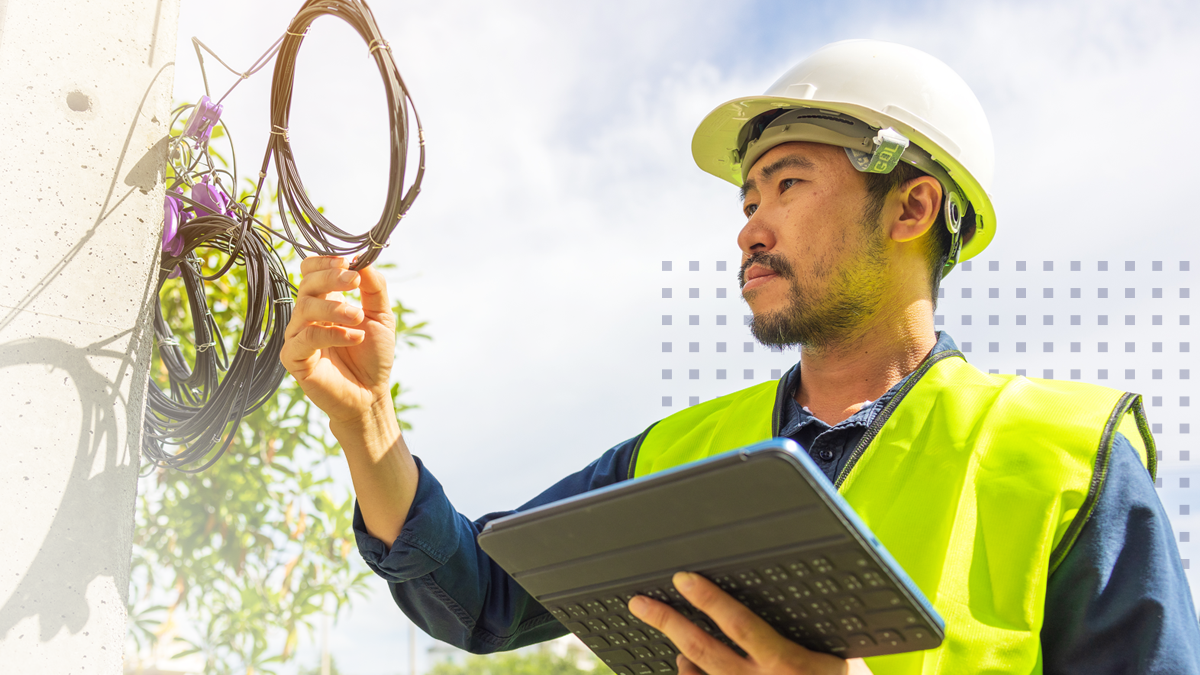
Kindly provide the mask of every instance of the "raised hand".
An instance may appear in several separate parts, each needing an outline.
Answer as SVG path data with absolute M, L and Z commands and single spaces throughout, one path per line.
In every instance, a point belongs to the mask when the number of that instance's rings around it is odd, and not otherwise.
M 329 415 L 333 422 L 351 422 L 360 418 L 388 397 L 388 385 L 394 359 L 396 319 L 390 307 L 385 280 L 377 270 L 369 266 L 357 272 L 348 270 L 349 264 L 343 257 L 307 257 L 301 264 L 302 277 L 295 309 L 285 333 L 285 342 L 280 355 L 281 361 L 313 403 Z M 362 308 L 345 300 L 343 294 L 356 288 L 361 292 Z

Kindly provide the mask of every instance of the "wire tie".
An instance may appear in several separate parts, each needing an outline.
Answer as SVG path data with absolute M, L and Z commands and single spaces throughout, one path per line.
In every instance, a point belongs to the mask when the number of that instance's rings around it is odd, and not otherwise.
M 389 244 L 380 244 L 374 240 L 372 231 L 368 231 L 367 236 L 369 241 L 371 245 L 370 248 L 381 249 L 386 248 Z
M 261 340 L 257 347 L 249 347 L 239 342 L 238 347 L 245 350 L 253 352 L 257 352 L 261 350 L 265 345 L 265 340 Z
M 281 298 L 274 300 L 274 304 L 290 304 L 294 305 L 295 301 L 293 297 L 289 297 Z
M 304 32 L 300 33 L 296 33 L 289 31 L 285 30 L 286 34 L 302 38 L 306 36 L 308 28 L 306 28 Z
M 288 133 L 288 128 L 277 125 L 273 125 L 272 129 L 271 134 L 278 134 L 283 136 L 286 142 L 291 142 Z
M 265 179 L 267 176 L 267 172 L 263 171 L 260 171 L 259 175 L 260 179 Z
M 206 351 L 211 348 L 215 347 L 216 343 L 214 342 L 207 342 L 197 346 L 197 351 L 202 352 Z
M 173 336 L 169 338 L 160 338 L 158 341 L 160 347 L 165 346 L 177 346 L 180 344 L 178 338 Z
M 381 39 L 372 39 L 369 44 L 370 45 L 369 54 L 373 52 L 378 49 L 386 49 L 390 52 L 390 47 L 389 43 L 385 40 Z

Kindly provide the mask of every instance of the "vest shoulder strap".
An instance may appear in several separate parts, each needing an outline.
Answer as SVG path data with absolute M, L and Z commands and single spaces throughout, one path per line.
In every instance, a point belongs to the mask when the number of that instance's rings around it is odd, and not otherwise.
M 777 407 L 776 402 L 787 378 L 786 373 L 783 378 L 766 382 L 684 409 L 661 420 L 644 432 L 636 448 L 630 465 L 632 477 L 639 477 L 681 464 L 707 457 L 770 438 L 775 434 L 773 412 Z

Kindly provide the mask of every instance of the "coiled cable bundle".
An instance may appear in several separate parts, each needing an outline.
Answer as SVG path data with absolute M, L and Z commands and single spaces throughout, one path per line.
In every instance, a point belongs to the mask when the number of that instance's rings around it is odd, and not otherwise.
M 369 8 L 360 0 L 308 0 L 291 22 L 286 33 L 241 74 L 193 38 L 207 94 L 196 104 L 178 108 L 172 129 L 183 112 L 191 111 L 183 132 L 172 136 L 169 152 L 173 179 L 168 187 L 164 213 L 163 253 L 157 288 L 161 294 L 169 279 L 180 278 L 193 324 L 193 366 L 163 314 L 161 299 L 155 315 L 154 329 L 162 364 L 160 383 L 151 381 L 144 423 L 143 452 L 153 465 L 195 473 L 211 466 L 234 442 L 241 419 L 270 400 L 287 372 L 279 359 L 295 296 L 279 255 L 271 246 L 272 235 L 292 245 L 302 257 L 306 251 L 323 255 L 358 255 L 352 270 L 371 264 L 417 196 L 424 173 L 424 138 L 412 100 Z M 307 197 L 293 158 L 287 130 L 297 54 L 307 28 L 322 15 L 334 15 L 348 22 L 365 39 L 383 78 L 388 104 L 391 156 L 389 188 L 382 217 L 371 230 L 358 236 L 344 231 L 325 218 Z M 255 192 L 239 200 L 231 196 L 238 180 L 236 158 L 231 145 L 232 173 L 220 167 L 208 147 L 218 123 L 226 137 L 229 131 L 221 121 L 222 103 L 239 83 L 264 67 L 277 54 L 271 97 L 271 132 Z M 209 307 L 206 287 L 238 266 L 246 271 L 246 307 L 240 340 L 230 349 Z M 278 172 L 278 208 L 285 232 L 271 228 L 256 216 L 272 156 Z M 210 100 L 202 49 L 240 78 L 216 101 Z M 412 184 L 404 191 L 408 148 L 410 107 L 420 141 L 417 170 Z M 205 275 L 202 263 L 215 255 L 226 259 L 218 271 Z
M 154 381 L 150 382 L 143 437 L 143 453 L 155 464 L 194 473 L 210 467 L 233 443 L 240 420 L 269 401 L 287 373 L 279 358 L 293 303 L 292 289 L 281 259 L 261 232 L 252 226 L 249 218 L 239 221 L 221 213 L 195 217 L 180 227 L 177 235 L 183 243 L 176 254 L 164 252 L 158 280 L 159 291 L 176 270 L 185 288 L 194 327 L 195 365 L 189 368 L 181 346 L 164 317 L 160 303 L 155 314 L 154 331 L 170 388 L 166 393 Z M 245 270 L 247 294 L 242 333 L 231 353 L 208 306 L 204 285 L 225 275 L 235 265 Z M 202 255 L 214 251 L 227 258 L 222 268 L 210 275 L 202 274 Z M 167 452 L 166 445 L 185 446 L 178 453 Z M 195 470 L 186 466 L 203 461 Z M 208 457 L 218 445 L 216 455 Z
M 291 21 L 277 55 L 271 94 L 271 135 L 259 180 L 260 191 L 270 160 L 274 158 L 278 179 L 278 207 L 287 235 L 276 234 L 290 242 L 303 256 L 305 251 L 321 255 L 358 256 L 350 268 L 356 270 L 371 264 L 378 256 L 393 231 L 415 200 L 424 174 L 425 154 L 423 131 L 409 92 L 397 69 L 388 43 L 383 38 L 368 6 L 360 0 L 308 0 Z M 389 187 L 382 214 L 376 224 L 364 234 L 353 234 L 338 227 L 324 216 L 308 197 L 295 164 L 288 132 L 297 54 L 307 31 L 314 20 L 325 15 L 336 16 L 350 24 L 366 42 L 381 74 L 387 99 L 390 134 L 390 154 Z M 417 172 L 408 190 L 403 189 L 408 160 L 410 107 L 417 128 L 419 144 Z

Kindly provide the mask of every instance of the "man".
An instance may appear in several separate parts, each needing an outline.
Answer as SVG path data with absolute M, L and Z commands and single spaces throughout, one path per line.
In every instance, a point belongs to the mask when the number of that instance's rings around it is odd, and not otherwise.
M 630 612 L 669 636 L 682 651 L 677 665 L 682 673 L 1173 673 L 1200 672 L 1200 633 L 1170 526 L 1152 486 L 1155 454 L 1138 397 L 1090 385 L 985 375 L 965 362 L 948 335 L 933 331 L 933 312 L 939 279 L 959 261 L 980 253 L 997 227 L 987 190 L 992 168 L 992 137 L 981 108 L 965 83 L 941 62 L 910 48 L 870 40 L 830 44 L 785 74 L 764 96 L 739 99 L 720 106 L 701 123 L 692 145 L 699 166 L 742 188 L 745 225 L 739 235 L 742 293 L 754 316 L 752 332 L 764 344 L 801 346 L 801 361 L 778 382 L 761 384 L 676 413 L 606 453 L 522 507 L 529 508 L 777 435 L 798 440 L 946 619 L 946 642 L 938 649 L 849 662 L 792 644 L 703 577 L 681 571 L 674 581 L 682 594 L 708 615 L 749 655 L 741 658 L 665 605 L 640 596 L 629 603 Z M 369 268 L 354 274 L 340 258 L 309 258 L 303 265 L 304 280 L 281 359 L 314 402 L 328 413 L 349 464 L 358 498 L 355 528 L 361 552 L 408 616 L 437 638 L 476 652 L 508 649 L 563 635 L 566 630 L 479 550 L 474 537 L 494 513 L 472 523 L 453 510 L 433 476 L 408 452 L 387 395 L 394 325 L 381 275 Z M 358 287 L 363 308 L 342 301 L 339 292 Z

